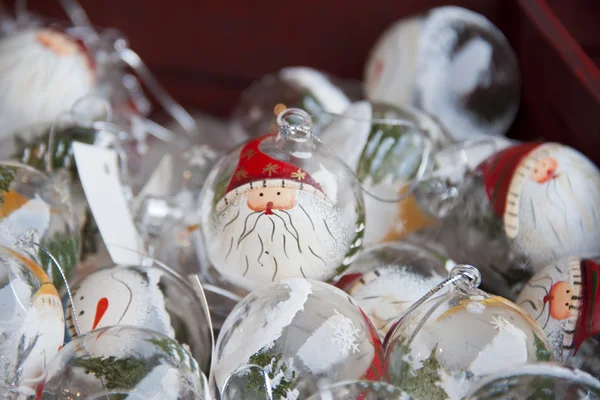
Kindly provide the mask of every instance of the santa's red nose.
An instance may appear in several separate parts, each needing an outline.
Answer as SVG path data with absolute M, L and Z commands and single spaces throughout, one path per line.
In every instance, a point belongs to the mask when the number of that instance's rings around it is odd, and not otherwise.
M 273 202 L 268 202 L 266 206 L 266 210 L 265 214 L 267 215 L 271 215 L 273 214 L 272 210 L 273 206 Z

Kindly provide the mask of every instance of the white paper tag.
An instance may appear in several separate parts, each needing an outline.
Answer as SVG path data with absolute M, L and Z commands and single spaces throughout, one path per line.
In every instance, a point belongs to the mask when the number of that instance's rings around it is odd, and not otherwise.
M 121 186 L 117 154 L 114 150 L 101 148 L 83 143 L 73 142 L 73 151 L 81 183 L 91 210 L 108 251 L 114 263 L 119 264 L 139 264 L 142 257 L 140 253 L 144 251 L 143 242 L 137 231 Z

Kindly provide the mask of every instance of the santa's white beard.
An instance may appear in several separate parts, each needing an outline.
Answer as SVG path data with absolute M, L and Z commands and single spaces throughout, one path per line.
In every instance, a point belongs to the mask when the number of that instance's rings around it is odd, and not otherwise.
M 297 191 L 296 196 L 297 205 L 292 210 L 273 210 L 273 215 L 268 215 L 263 212 L 255 212 L 248 208 L 246 198 L 231 204 L 217 216 L 213 226 L 213 234 L 207 239 L 210 258 L 215 267 L 225 278 L 234 284 L 249 290 L 274 281 L 292 278 L 303 278 L 325 280 L 334 276 L 336 268 L 340 266 L 351 245 L 352 231 L 342 223 L 340 211 L 336 208 L 308 193 Z
M 537 271 L 554 260 L 567 256 L 573 256 L 591 253 L 596 254 L 600 253 L 600 193 L 597 176 L 593 174 L 573 173 L 566 172 L 583 167 L 570 165 L 555 172 L 559 175 L 545 183 L 538 183 L 532 180 L 524 182 L 520 197 L 519 216 L 519 230 L 513 244 L 524 253 L 531 261 L 533 267 Z
M 78 50 L 70 54 L 58 54 L 38 42 L 37 36 L 42 30 L 32 29 L 7 36 L 0 40 L 0 119 L 2 123 L 0 130 L 1 139 L 24 128 L 44 124 L 51 124 L 61 112 L 68 111 L 77 100 L 91 92 L 94 80 L 94 75 L 83 52 Z

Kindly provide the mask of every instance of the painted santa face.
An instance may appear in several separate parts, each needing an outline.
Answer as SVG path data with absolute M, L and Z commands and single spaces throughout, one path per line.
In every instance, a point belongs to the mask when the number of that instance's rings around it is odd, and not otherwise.
M 549 157 L 544 157 L 537 160 L 534 165 L 533 169 L 531 173 L 531 178 L 538 183 L 542 184 L 547 182 L 551 179 L 555 177 L 555 172 L 558 167 L 558 163 L 555 158 Z
M 354 218 L 344 219 L 344 209 L 333 202 L 341 199 L 337 187 L 349 188 L 336 182 L 337 177 L 322 169 L 311 174 L 303 168 L 270 156 L 261 146 L 272 144 L 275 138 L 272 134 L 248 142 L 239 152 L 224 158 L 221 163 L 230 162 L 236 166 L 223 195 L 219 197 L 210 213 L 203 213 L 204 222 L 201 226 L 206 229 L 203 234 L 208 244 L 207 250 L 214 267 L 227 281 L 246 289 L 251 289 L 259 285 L 288 278 L 299 277 L 321 280 L 332 278 L 336 273 L 336 269 L 342 265 L 354 239 L 357 219 L 356 208 L 347 207 L 345 211 L 350 211 Z M 344 200 L 355 199 L 350 189 Z M 209 180 L 216 177 L 217 166 Z M 204 199 L 210 199 L 210 193 Z
M 568 282 L 561 281 L 554 284 L 550 290 L 547 298 L 546 299 L 550 308 L 549 312 L 551 317 L 557 320 L 563 320 L 569 318 L 572 314 L 572 310 L 573 306 L 572 301 L 572 297 L 573 289 Z
M 588 159 L 575 150 L 563 145 L 551 143 L 538 144 L 532 143 L 514 146 L 496 154 L 479 167 L 482 171 L 488 197 L 497 213 L 503 220 L 504 230 L 512 248 L 527 258 L 534 271 L 541 269 L 553 260 L 570 255 L 600 252 L 600 172 Z
M 0 39 L 0 68 L 3 72 L 0 78 L 0 117 L 3 122 L 0 132 L 0 137 L 5 137 L 26 127 L 52 123 L 60 112 L 68 111 L 78 99 L 89 94 L 95 83 L 95 76 L 89 57 L 75 41 L 63 33 L 47 29 L 34 28 L 12 33 Z
M 0 388 L 13 387 L 20 393 L 32 393 L 39 382 L 48 362 L 55 356 L 62 346 L 64 338 L 64 318 L 62 304 L 57 292 L 50 279 L 39 265 L 31 259 L 7 248 L 0 247 L 1 266 L 0 271 L 0 334 L 2 338 L 0 342 Z
M 598 304 L 600 304 L 600 292 L 597 287 L 600 280 L 600 269 L 594 259 L 583 259 L 576 256 L 559 260 L 550 264 L 540 271 L 525 285 L 516 302 L 523 307 L 538 323 L 543 329 L 551 342 L 555 358 L 562 361 L 566 360 L 578 351 L 580 345 L 590 337 L 600 332 L 600 314 Z

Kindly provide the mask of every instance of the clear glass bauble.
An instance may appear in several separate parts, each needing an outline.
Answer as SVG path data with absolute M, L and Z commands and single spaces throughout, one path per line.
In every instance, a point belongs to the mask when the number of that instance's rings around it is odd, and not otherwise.
M 205 381 L 198 365 L 188 351 L 173 340 L 159 333 L 145 329 L 127 326 L 115 326 L 95 330 L 79 337 L 67 344 L 49 364 L 46 377 L 41 390 L 41 399 L 71 399 L 75 395 L 81 398 L 106 398 L 99 395 L 122 399 L 130 396 L 134 398 L 170 400 L 207 398 Z
M 533 317 L 543 329 L 552 345 L 555 359 L 561 361 L 565 361 L 573 356 L 585 357 L 594 357 L 600 354 L 593 346 L 582 346 L 585 341 L 600 333 L 600 294 L 598 290 L 600 271 L 599 263 L 600 256 L 587 258 L 577 257 L 568 257 L 553 262 L 535 274 L 527 284 L 522 289 L 516 302 Z
M 460 280 L 444 294 L 436 294 L 411 312 L 406 314 L 389 332 L 386 340 L 384 380 L 407 392 L 413 399 L 461 399 L 478 380 L 485 376 L 527 363 L 552 360 L 551 347 L 543 331 L 527 313 L 515 304 L 501 297 L 488 294 Z
M 20 236 L 33 229 L 37 231 L 40 243 L 56 258 L 68 279 L 79 260 L 81 238 L 77 220 L 72 210 L 70 199 L 65 189 L 44 174 L 28 166 L 14 162 L 2 161 L 0 165 L 0 243 L 10 247 L 14 245 Z M 42 266 L 56 287 L 60 289 L 64 286 L 64 282 L 58 270 L 49 257 L 43 252 L 39 250 L 39 258 Z
M 519 399 L 570 400 L 600 400 L 600 381 L 584 372 L 552 363 L 537 363 L 514 368 L 502 373 L 486 378 L 472 391 L 466 400 L 515 400 Z
M 436 220 L 420 210 L 413 196 L 410 195 L 410 186 L 421 179 L 434 168 L 433 154 L 451 142 L 443 127 L 431 117 L 409 106 L 393 106 L 385 104 L 362 101 L 351 104 L 343 115 L 336 118 L 319 134 L 323 144 L 337 154 L 356 174 L 360 182 L 373 196 L 365 196 L 365 204 L 368 221 L 365 234 L 365 244 L 370 245 L 398 239 L 411 233 L 434 225 Z M 401 201 L 395 200 L 407 197 Z
M 489 290 L 514 300 L 523 284 L 536 272 L 558 259 L 575 254 L 600 254 L 600 221 L 596 223 L 600 210 L 600 170 L 581 153 L 567 146 L 554 143 L 524 143 L 509 147 L 491 156 L 466 177 L 463 183 L 458 187 L 459 193 L 453 208 L 446 216 L 439 237 L 450 257 L 457 262 L 470 262 L 479 267 L 483 276 L 483 282 Z M 430 196 L 431 201 L 435 201 L 435 196 Z
M 365 72 L 365 94 L 371 100 L 396 105 L 412 104 L 435 116 L 444 124 L 455 139 L 460 140 L 483 134 L 504 135 L 511 125 L 518 111 L 521 80 L 519 68 L 515 54 L 504 34 L 484 16 L 464 8 L 452 6 L 446 6 L 432 9 L 424 15 L 406 18 L 397 22 L 382 35 L 372 50 L 367 62 Z
M 203 370 L 207 371 L 211 353 L 212 342 L 210 329 L 210 316 L 206 315 L 207 306 L 203 297 L 198 294 L 187 280 L 163 264 L 149 258 L 144 258 L 139 265 L 114 265 L 94 271 L 76 283 L 72 288 L 73 305 L 69 301 L 67 311 L 67 329 L 71 337 L 77 336 L 77 331 L 84 334 L 93 330 L 116 325 L 126 325 L 149 329 L 155 331 L 179 342 L 192 354 Z
M 264 399 L 266 384 L 270 385 L 276 399 L 305 398 L 316 392 L 321 383 L 330 384 L 344 380 L 377 379 L 381 368 L 380 343 L 375 330 L 364 313 L 346 293 L 326 283 L 297 278 L 270 284 L 254 291 L 236 305 L 220 332 L 212 365 L 213 377 L 211 388 L 220 394 L 232 399 Z M 265 384 L 265 372 L 269 379 Z
M 448 273 L 447 264 L 450 269 L 453 263 L 442 256 L 429 249 L 401 242 L 383 244 L 364 249 L 336 285 L 348 293 L 366 313 L 377 330 L 383 340 L 393 322 L 403 315 L 410 306 L 432 288 L 441 282 Z
M 35 395 L 35 389 L 42 379 L 47 362 L 58 353 L 64 341 L 64 320 L 63 307 L 58 292 L 40 264 L 23 252 L 0 245 L 0 338 L 0 392 L 10 398 L 25 398 Z M 33 252 L 33 248 L 27 250 Z
M 283 133 L 266 135 L 252 140 L 224 156 L 216 165 L 207 178 L 200 200 L 201 227 L 205 248 L 197 250 L 199 254 L 205 254 L 222 281 L 247 290 L 278 280 L 297 277 L 321 280 L 331 279 L 345 270 L 360 248 L 364 231 L 364 206 L 361 188 L 353 174 L 342 161 L 330 152 L 312 136 L 309 116 L 300 110 L 288 109 L 283 115 L 299 123 L 290 129 L 303 129 L 291 134 Z
M 330 113 L 339 114 L 344 112 L 351 102 L 361 98 L 361 88 L 358 82 L 343 80 L 331 76 L 323 72 L 307 67 L 287 67 L 276 73 L 268 74 L 251 84 L 241 95 L 238 103 L 233 112 L 231 132 L 233 139 L 237 144 L 269 132 L 275 132 L 277 128 L 276 119 L 278 114 L 285 108 L 300 108 L 312 115 L 316 127 L 322 127 L 332 120 Z
M 395 387 L 384 382 L 364 381 L 356 381 L 352 382 L 339 382 L 330 386 L 320 389 L 319 392 L 308 398 L 308 400 L 397 400 L 410 400 L 410 398 L 406 393 Z

